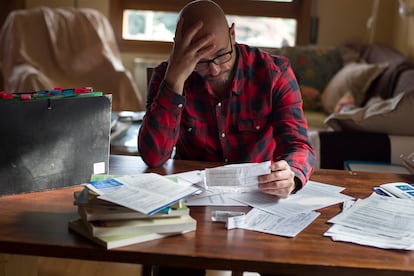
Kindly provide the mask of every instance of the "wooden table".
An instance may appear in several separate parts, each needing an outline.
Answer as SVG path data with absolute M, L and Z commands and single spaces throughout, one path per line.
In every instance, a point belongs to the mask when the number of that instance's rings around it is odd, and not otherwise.
M 326 221 L 340 211 L 340 205 L 336 205 L 320 210 L 321 214 L 314 222 L 296 237 L 288 238 L 240 229 L 226 230 L 223 224 L 211 222 L 210 216 L 213 210 L 248 210 L 248 207 L 191 207 L 191 214 L 197 221 L 197 230 L 186 234 L 110 250 L 106 250 L 83 238 L 69 231 L 67 225 L 69 220 L 78 217 L 73 201 L 73 192 L 82 189 L 78 186 L 58 190 L 0 197 L 0 252 L 4 253 L 129 263 L 150 264 L 225 270 L 252 271 L 274 273 L 285 275 L 349 275 L 350 273 L 384 275 L 410 274 L 414 272 L 414 252 L 408 251 L 386 250 L 363 246 L 350 243 L 334 242 L 323 234 L 329 227 Z M 368 196 L 372 191 L 372 187 L 384 183 L 397 181 L 414 182 L 414 176 L 327 170 L 317 170 L 311 179 L 317 181 L 346 187 L 344 194 L 362 198 Z M 168 161 L 163 167 L 149 170 L 138 156 L 111 156 L 110 173 L 123 174 L 130 174 L 150 171 L 166 174 L 215 166 L 220 164 L 186 161 Z

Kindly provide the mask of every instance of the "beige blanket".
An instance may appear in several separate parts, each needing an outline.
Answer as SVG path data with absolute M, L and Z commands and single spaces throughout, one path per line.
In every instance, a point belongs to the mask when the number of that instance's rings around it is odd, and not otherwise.
M 96 10 L 75 8 L 58 8 L 54 9 L 43 7 L 33 9 L 13 11 L 8 17 L 0 33 L 0 66 L 3 76 L 4 90 L 9 92 L 51 89 L 55 87 L 70 88 L 87 86 L 112 95 L 114 111 L 125 110 L 143 110 L 143 101 L 130 73 L 123 66 L 112 28 L 106 17 Z

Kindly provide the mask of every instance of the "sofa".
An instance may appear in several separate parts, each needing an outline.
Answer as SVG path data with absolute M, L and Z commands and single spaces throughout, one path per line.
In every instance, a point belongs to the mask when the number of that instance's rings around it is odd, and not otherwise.
M 353 160 L 399 164 L 403 164 L 400 158 L 401 153 L 407 155 L 414 151 L 414 125 L 410 117 L 414 115 L 414 64 L 398 51 L 386 45 L 380 44 L 364 44 L 353 42 L 349 42 L 333 47 L 325 47 L 308 46 L 284 47 L 273 50 L 272 54 L 284 55 L 289 58 L 301 89 L 305 114 L 308 120 L 309 132 L 317 156 L 315 168 L 334 169 L 344 169 L 345 161 Z

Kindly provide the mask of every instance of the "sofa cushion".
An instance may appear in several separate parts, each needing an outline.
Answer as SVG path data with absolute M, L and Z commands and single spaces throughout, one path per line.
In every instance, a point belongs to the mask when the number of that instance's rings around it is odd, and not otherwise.
M 361 105 L 365 93 L 372 81 L 382 73 L 387 66 L 386 64 L 372 64 L 352 62 L 347 64 L 333 76 L 324 90 L 321 97 L 321 103 L 323 108 L 326 112 L 331 113 L 335 111 L 335 107 L 340 99 L 347 93 L 352 93 L 356 105 Z
M 406 58 L 405 56 L 395 49 L 386 45 L 381 44 L 377 43 L 375 43 L 366 46 L 364 51 L 362 54 L 361 58 L 368 63 L 373 63 L 377 64 L 390 62 L 397 63 L 403 62 L 407 59 Z
M 302 97 L 303 103 L 303 109 L 309 111 L 317 111 L 321 110 L 321 108 L 320 91 L 310 86 L 302 85 L 300 85 L 300 89 Z
M 301 89 L 304 102 L 304 110 L 321 110 L 320 99 L 320 94 L 326 86 L 331 78 L 342 68 L 343 64 L 341 56 L 339 52 L 336 48 L 328 48 L 304 46 L 294 46 L 296 47 L 285 46 L 280 49 L 279 54 L 285 56 L 289 59 Z
M 414 135 L 414 129 L 412 123 L 412 119 L 414 103 L 414 89 L 411 89 L 392 98 L 385 100 L 379 97 L 374 97 L 363 107 L 356 108 L 349 110 L 344 110 L 340 112 L 332 114 L 325 120 L 325 123 L 335 130 L 340 131 L 355 131 L 370 132 L 385 133 L 393 135 Z
M 384 99 L 392 98 L 405 90 L 414 86 L 413 78 L 407 82 L 400 81 L 406 79 L 401 77 L 407 71 L 414 71 L 414 64 L 408 61 L 398 62 L 398 63 L 390 61 L 391 63 L 389 65 L 379 77 L 374 80 L 367 90 L 361 105 L 365 105 L 370 99 L 376 96 L 379 96 Z
M 397 95 L 406 91 L 407 90 L 409 90 L 414 87 L 414 63 L 411 68 L 406 70 L 402 72 L 398 75 L 398 80 L 395 84 L 393 94 L 393 96 L 397 96 Z
M 361 56 L 364 52 L 366 46 L 362 42 L 352 41 L 348 41 L 338 45 L 337 48 L 340 54 L 344 64 L 346 64 L 352 62 L 360 62 L 361 60 Z

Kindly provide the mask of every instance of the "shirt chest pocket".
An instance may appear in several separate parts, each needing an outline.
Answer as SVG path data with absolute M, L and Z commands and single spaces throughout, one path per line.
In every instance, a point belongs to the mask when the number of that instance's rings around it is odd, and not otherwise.
M 189 117 L 183 117 L 181 121 L 181 132 L 186 134 L 187 135 L 193 135 L 191 136 L 200 135 L 206 135 L 208 131 L 208 128 L 207 123 L 201 120 L 196 120 L 195 118 Z
M 237 128 L 239 132 L 248 132 L 257 133 L 261 132 L 265 130 L 267 126 L 267 122 L 265 118 L 258 118 L 256 119 L 249 119 L 239 120 L 237 124 Z

